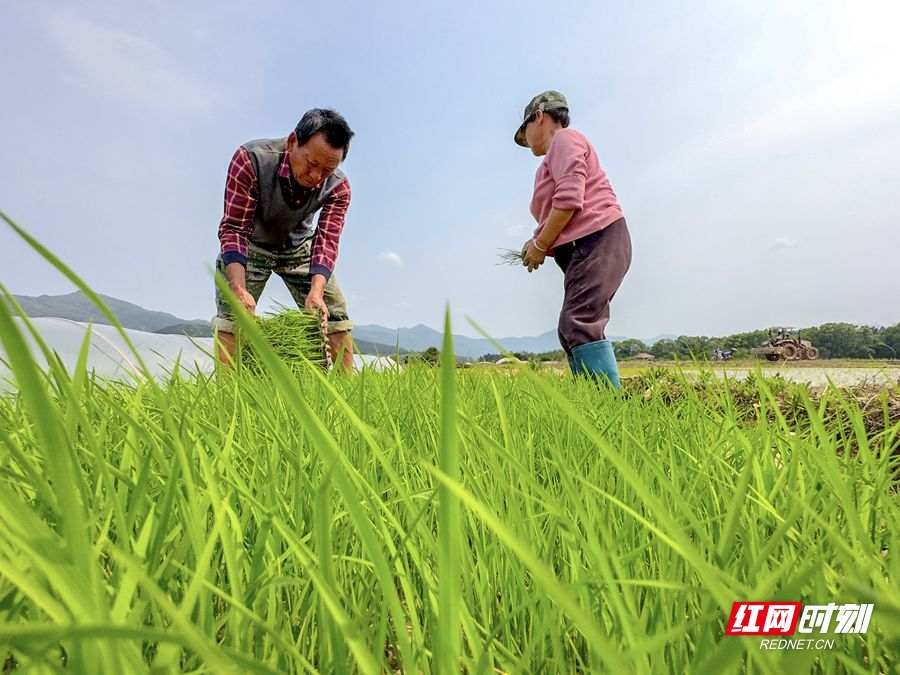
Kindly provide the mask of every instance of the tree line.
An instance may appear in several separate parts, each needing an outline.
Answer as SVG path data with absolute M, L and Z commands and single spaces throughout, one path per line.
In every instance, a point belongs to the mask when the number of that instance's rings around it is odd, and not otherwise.
M 800 339 L 808 340 L 819 349 L 820 358 L 889 359 L 900 359 L 900 323 L 887 327 L 862 326 L 846 323 L 827 323 L 820 326 L 800 329 Z M 751 348 L 762 346 L 770 336 L 768 330 L 763 329 L 720 337 L 694 336 L 683 335 L 673 339 L 662 339 L 649 346 L 639 339 L 629 339 L 613 343 L 618 358 L 631 358 L 643 353 L 650 354 L 658 359 L 677 359 L 682 360 L 707 359 L 716 347 L 725 350 L 734 349 L 735 358 L 749 357 Z M 564 352 L 560 349 L 541 353 L 517 352 L 515 356 L 524 361 L 565 360 Z M 500 359 L 502 355 L 492 353 L 483 355 L 481 360 L 494 361 Z

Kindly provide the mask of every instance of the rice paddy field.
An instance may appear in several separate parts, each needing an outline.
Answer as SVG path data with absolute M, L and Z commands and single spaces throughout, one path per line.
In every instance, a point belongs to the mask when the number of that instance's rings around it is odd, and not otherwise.
M 457 369 L 447 338 L 441 366 L 339 375 L 300 361 L 282 362 L 250 319 L 240 318 L 256 359 L 254 367 L 160 381 L 147 377 L 128 383 L 102 381 L 81 368 L 39 370 L 8 310 L 0 303 L 0 334 L 18 390 L 0 399 L 0 656 L 4 672 L 73 673 L 419 673 L 792 673 L 896 672 L 900 630 L 897 550 L 900 390 L 895 384 L 862 391 L 832 387 L 821 391 L 756 373 L 737 381 L 706 370 L 688 377 L 677 369 L 645 370 L 617 392 L 550 371 Z M 735 601 L 875 604 L 865 634 L 829 634 L 830 649 L 761 650 L 761 638 L 724 634 Z

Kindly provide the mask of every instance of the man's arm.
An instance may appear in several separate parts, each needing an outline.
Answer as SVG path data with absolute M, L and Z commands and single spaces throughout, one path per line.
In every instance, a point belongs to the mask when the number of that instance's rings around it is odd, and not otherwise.
M 311 289 L 306 302 L 307 307 L 321 309 L 328 316 L 323 297 L 324 288 L 334 268 L 338 253 L 340 237 L 344 226 L 346 214 L 351 200 L 351 192 L 349 180 L 345 179 L 329 196 L 319 217 L 317 229 L 313 238 L 310 265 Z
M 225 189 L 224 214 L 219 227 L 219 236 L 225 272 L 234 293 L 251 314 L 255 313 L 255 302 L 246 288 L 246 269 L 249 236 L 252 231 L 258 196 L 258 183 L 253 165 L 245 148 L 240 147 L 235 153 L 229 166 Z

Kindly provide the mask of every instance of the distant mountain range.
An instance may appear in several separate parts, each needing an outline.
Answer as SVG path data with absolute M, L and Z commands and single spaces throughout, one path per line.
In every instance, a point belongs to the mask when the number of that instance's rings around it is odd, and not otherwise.
M 423 351 L 430 347 L 441 348 L 443 343 L 443 333 L 421 324 L 408 328 L 400 328 L 394 329 L 372 324 L 354 326 L 354 339 L 362 338 L 376 343 L 390 345 L 399 345 L 413 352 Z M 555 329 L 537 336 L 503 337 L 497 339 L 508 351 L 540 353 L 560 349 L 560 343 Z M 458 355 L 475 358 L 488 353 L 499 353 L 498 348 L 488 339 L 453 335 L 454 352 Z M 622 338 L 612 337 L 609 339 L 618 340 Z
M 427 326 L 419 324 L 410 328 L 386 328 L 377 324 L 355 325 L 353 332 L 354 340 L 363 339 L 384 345 L 398 345 L 411 351 L 423 351 L 430 347 L 442 348 L 444 334 Z M 539 353 L 558 350 L 560 346 L 557 330 L 553 329 L 536 336 L 504 337 L 496 338 L 508 351 Z M 497 353 L 499 349 L 488 339 L 453 335 L 454 352 L 458 355 L 473 358 L 490 353 Z M 649 346 L 661 339 L 674 339 L 678 336 L 665 334 L 642 341 Z M 610 335 L 608 339 L 614 342 L 625 340 L 625 337 Z
M 201 335 L 195 332 L 188 332 L 193 336 L 211 336 L 208 319 L 185 320 L 168 313 L 144 309 L 138 305 L 109 296 L 97 294 L 124 327 L 148 332 L 165 333 L 178 333 L 194 331 L 205 326 L 205 334 Z M 86 323 L 109 324 L 108 319 L 84 293 L 78 291 L 69 294 L 52 296 L 48 295 L 34 296 L 14 295 L 13 297 L 28 317 L 58 317 Z
M 408 328 L 388 328 L 374 324 L 356 325 L 352 335 L 361 353 L 368 354 L 395 354 L 399 350 L 400 354 L 423 351 L 430 347 L 441 348 L 444 334 L 421 324 Z M 202 319 L 186 320 L 164 312 L 147 310 L 138 305 L 109 296 L 98 294 L 124 327 L 156 333 L 185 334 L 194 337 L 212 337 L 209 321 Z M 86 323 L 105 324 L 110 322 L 81 291 L 65 295 L 13 296 L 28 317 L 58 317 Z M 507 337 L 497 339 L 508 351 L 538 353 L 560 349 L 556 329 L 537 336 Z M 489 353 L 497 353 L 497 348 L 487 339 L 453 335 L 454 351 L 459 356 L 473 358 Z M 675 338 L 669 335 L 661 335 L 644 341 L 648 346 L 663 338 Z M 608 336 L 611 341 L 620 341 L 626 338 L 618 336 Z

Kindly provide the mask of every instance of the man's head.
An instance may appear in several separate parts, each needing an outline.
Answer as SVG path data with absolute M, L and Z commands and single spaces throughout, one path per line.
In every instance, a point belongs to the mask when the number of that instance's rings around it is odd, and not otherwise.
M 304 187 L 311 188 L 316 187 L 336 170 L 338 166 L 346 157 L 349 150 L 350 141 L 354 134 L 344 118 L 334 110 L 312 109 L 304 114 L 288 138 L 287 149 L 290 166 L 295 181 Z

